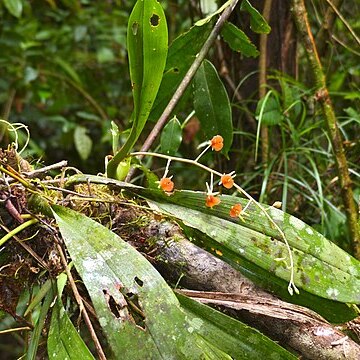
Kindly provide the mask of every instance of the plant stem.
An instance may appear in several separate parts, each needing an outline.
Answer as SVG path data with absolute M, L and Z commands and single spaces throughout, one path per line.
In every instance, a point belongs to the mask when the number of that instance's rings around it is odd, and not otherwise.
M 327 49 L 328 42 L 326 41 L 331 38 L 331 34 L 330 33 L 333 27 L 336 17 L 334 12 L 331 6 L 329 6 L 325 14 L 322 22 L 321 27 L 316 36 L 317 49 L 318 53 L 320 56 L 324 56 Z M 343 2 L 343 0 L 334 0 L 332 4 L 338 8 L 340 8 Z
M 38 222 L 38 220 L 34 218 L 30 220 L 29 220 L 26 222 L 25 222 L 14 229 L 12 230 L 3 237 L 0 240 L 0 246 L 1 246 L 7 241 L 15 235 L 17 234 L 28 227 Z
M 267 44 L 268 34 L 260 34 L 260 39 L 259 50 L 260 54 L 259 59 L 259 99 L 262 99 L 266 95 L 267 73 Z M 269 137 L 268 126 L 264 125 L 261 128 L 261 135 L 262 157 L 262 165 L 264 170 L 266 169 L 268 164 L 269 150 Z M 265 0 L 263 11 L 263 15 L 264 19 L 268 22 L 270 18 L 272 0 Z
M 141 148 L 141 153 L 149 150 L 153 143 L 168 120 L 168 118 L 172 112 L 191 81 L 202 62 L 205 58 L 208 52 L 219 34 L 221 29 L 225 22 L 229 17 L 236 5 L 239 0 L 233 0 L 231 4 L 224 11 L 220 16 L 208 38 L 205 42 L 202 48 L 196 57 L 177 89 L 160 117 Z
M 360 259 L 360 230 L 358 222 L 357 210 L 355 205 L 347 161 L 344 150 L 341 135 L 337 123 L 336 117 L 326 84 L 326 80 L 311 31 L 304 0 L 292 0 L 292 10 L 296 25 L 308 58 L 313 75 L 316 89 L 315 98 L 321 106 L 329 137 L 330 138 L 335 158 L 342 196 L 346 214 L 348 227 L 352 241 L 353 252 L 357 259 Z

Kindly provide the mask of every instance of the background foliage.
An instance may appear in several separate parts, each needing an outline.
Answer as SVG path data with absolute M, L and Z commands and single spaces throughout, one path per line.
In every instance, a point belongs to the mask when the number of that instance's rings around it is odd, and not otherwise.
M 240 185 L 261 202 L 271 203 L 281 200 L 282 210 L 300 218 L 346 250 L 351 251 L 350 240 L 347 232 L 334 159 L 322 112 L 314 96 L 313 80 L 309 76 L 310 70 L 301 46 L 297 46 L 296 32 L 289 32 L 289 43 L 293 50 L 289 68 L 276 65 L 276 54 L 269 51 L 268 79 L 264 97 L 257 85 L 260 68 L 258 62 L 259 32 L 271 30 L 249 16 L 253 10 L 245 0 L 230 19 L 242 29 L 243 33 L 229 23 L 225 26 L 222 37 L 209 52 L 207 60 L 199 70 L 191 86 L 174 112 L 175 117 L 168 123 L 154 148 L 166 154 L 193 158 L 199 144 L 216 132 L 224 135 L 225 149 L 221 155 L 208 154 L 203 157 L 204 163 L 225 173 L 235 170 Z M 104 1 L 74 0 L 49 1 L 3 0 L 0 4 L 0 117 L 14 123 L 26 123 L 31 133 L 30 143 L 23 154 L 33 165 L 37 162 L 48 164 L 65 159 L 72 165 L 87 173 L 104 172 L 104 158 L 112 151 L 111 120 L 119 127 L 120 146 L 125 143 L 132 125 L 133 105 L 126 45 L 126 35 L 129 15 L 135 1 L 112 0 Z M 322 26 L 327 7 L 323 1 L 313 1 L 309 9 L 312 31 L 315 36 L 338 118 L 354 187 L 355 201 L 360 202 L 360 143 L 357 135 L 360 122 L 360 92 L 359 39 L 355 36 L 360 27 L 360 20 L 353 15 L 360 10 L 358 2 L 349 0 L 340 7 L 347 23 L 337 18 L 330 34 L 322 35 Z M 198 49 L 213 25 L 212 21 L 196 29 L 187 37 L 177 38 L 207 14 L 197 1 L 180 1 L 162 1 L 168 23 L 170 49 L 164 75 L 182 77 Z M 177 164 L 172 166 L 178 188 L 203 189 L 208 174 Z M 139 148 L 161 113 L 164 104 L 157 98 L 145 130 L 135 147 Z M 260 135 L 261 125 L 269 128 L 269 159 L 265 161 L 261 155 L 262 139 Z M 160 169 L 157 175 L 162 176 L 164 161 L 146 159 L 146 166 Z M 0 127 L 0 142 L 4 147 L 14 139 Z M 278 46 L 277 32 L 273 31 L 268 38 L 268 48 Z M 273 12 L 269 22 L 273 30 L 282 15 Z M 171 94 L 164 85 L 160 90 L 166 101 Z M 44 302 L 50 306 L 54 296 L 49 292 Z M 206 123 L 200 119 L 209 113 L 215 117 Z M 187 41 L 194 46 L 184 51 L 181 46 Z M 20 144 L 26 144 L 26 133 L 21 133 Z M 59 301 L 55 309 L 60 313 L 64 308 Z M 261 1 L 252 1 L 255 7 L 261 8 Z M 241 44 L 231 41 L 235 33 Z M 351 299 L 356 295 L 349 284 Z M 144 184 L 141 175 L 134 180 Z M 63 327 L 69 324 L 65 318 Z

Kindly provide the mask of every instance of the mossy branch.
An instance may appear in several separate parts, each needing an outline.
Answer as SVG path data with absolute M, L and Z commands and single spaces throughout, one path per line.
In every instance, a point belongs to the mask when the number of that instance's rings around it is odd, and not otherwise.
M 360 260 L 360 230 L 358 220 L 356 205 L 354 199 L 353 194 L 347 161 L 344 150 L 342 140 L 338 126 L 336 117 L 329 93 L 326 84 L 326 80 L 318 54 L 310 26 L 305 5 L 303 0 L 292 0 L 292 8 L 293 16 L 310 65 L 315 84 L 315 99 L 321 106 L 328 133 L 332 146 L 335 157 L 340 186 L 347 219 L 348 227 L 352 241 L 353 254 Z

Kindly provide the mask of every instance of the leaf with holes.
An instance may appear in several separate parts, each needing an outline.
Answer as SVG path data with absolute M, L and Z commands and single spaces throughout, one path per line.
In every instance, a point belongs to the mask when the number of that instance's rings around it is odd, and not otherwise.
M 107 173 L 109 177 L 116 178 L 116 169 L 118 165 L 128 154 L 131 149 L 134 145 L 143 129 L 148 118 L 161 83 L 165 66 L 167 56 L 168 38 L 166 18 L 163 10 L 160 4 L 155 0 L 138 0 L 135 5 L 129 19 L 128 25 L 127 40 L 130 74 L 131 79 L 134 103 L 134 119 L 130 134 L 126 142 L 114 157 L 108 164 Z
M 273 207 L 263 204 L 269 215 L 283 231 L 289 244 L 299 261 L 296 265 L 299 270 L 296 276 L 296 284 L 301 290 L 299 295 L 290 296 L 287 290 L 288 280 L 288 273 L 283 280 L 276 273 L 275 269 L 271 267 L 274 259 L 268 257 L 271 252 L 266 242 L 272 242 L 277 244 L 283 240 L 279 233 L 260 208 L 246 199 L 227 195 L 221 195 L 221 203 L 211 210 L 205 204 L 205 193 L 183 190 L 175 190 L 173 194 L 169 196 L 159 189 L 150 189 L 93 175 L 74 175 L 66 182 L 66 187 L 71 188 L 77 183 L 92 182 L 128 190 L 135 195 L 139 195 L 145 199 L 155 201 L 157 211 L 169 212 L 189 225 L 190 221 L 200 221 L 202 230 L 194 224 L 190 226 L 183 226 L 189 238 L 193 239 L 197 245 L 218 256 L 221 254 L 221 258 L 256 283 L 280 296 L 284 300 L 311 308 L 332 322 L 339 323 L 348 321 L 357 316 L 356 308 L 345 303 L 359 303 L 360 269 L 360 262 L 341 249 L 315 230 L 300 220 Z M 240 203 L 246 209 L 245 222 L 230 217 L 229 210 L 235 203 Z M 231 249 L 225 236 L 229 231 L 237 234 L 233 237 L 234 247 Z M 240 246 L 240 242 L 248 242 L 249 250 Z M 256 254 L 251 262 L 248 258 L 248 251 Z M 260 248 L 254 244 L 254 239 L 259 243 Z M 266 260 L 270 261 L 270 271 L 266 270 L 269 265 Z M 265 240 L 261 245 L 257 238 Z M 233 228 L 231 223 L 241 227 Z M 244 228 L 254 231 L 248 232 Z M 310 277 L 306 276 L 309 270 Z M 251 240 L 251 234 L 255 236 Z
M 200 121 L 202 130 L 204 134 L 204 140 L 210 139 L 215 135 L 221 135 L 224 140 L 224 146 L 222 152 L 226 155 L 231 147 L 233 136 L 233 132 L 231 108 L 229 99 L 225 88 L 215 68 L 209 61 L 205 60 L 196 73 L 193 85 L 194 105 L 196 114 Z
M 64 240 L 73 262 L 88 291 L 97 314 L 99 322 L 114 353 L 114 358 L 121 359 L 147 359 L 151 353 L 151 359 L 200 359 L 203 353 L 198 344 L 199 339 L 193 331 L 180 307 L 179 303 L 172 291 L 165 281 L 146 259 L 118 236 L 100 224 L 83 215 L 60 206 L 53 206 L 54 215 L 59 226 L 61 234 Z

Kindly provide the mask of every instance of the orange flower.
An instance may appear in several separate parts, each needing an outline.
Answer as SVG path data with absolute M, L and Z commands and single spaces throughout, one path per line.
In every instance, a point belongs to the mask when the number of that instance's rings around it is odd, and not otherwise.
M 219 151 L 223 148 L 223 137 L 219 135 L 215 135 L 210 141 L 210 143 L 212 150 Z
M 242 207 L 241 204 L 236 204 L 232 206 L 230 210 L 230 216 L 234 218 L 239 217 L 242 211 Z
M 169 177 L 163 177 L 159 182 L 159 186 L 163 191 L 168 192 L 172 192 L 174 188 L 174 184 L 172 180 L 170 179 L 173 177 L 167 178 Z
M 208 196 L 207 194 L 206 201 L 206 206 L 212 208 L 217 205 L 221 202 L 219 197 L 215 196 L 211 194 L 209 194 Z
M 224 187 L 228 189 L 232 188 L 234 184 L 234 180 L 233 179 L 235 176 L 234 172 L 230 172 L 232 173 L 222 175 L 220 180 L 219 185 L 223 185 Z

